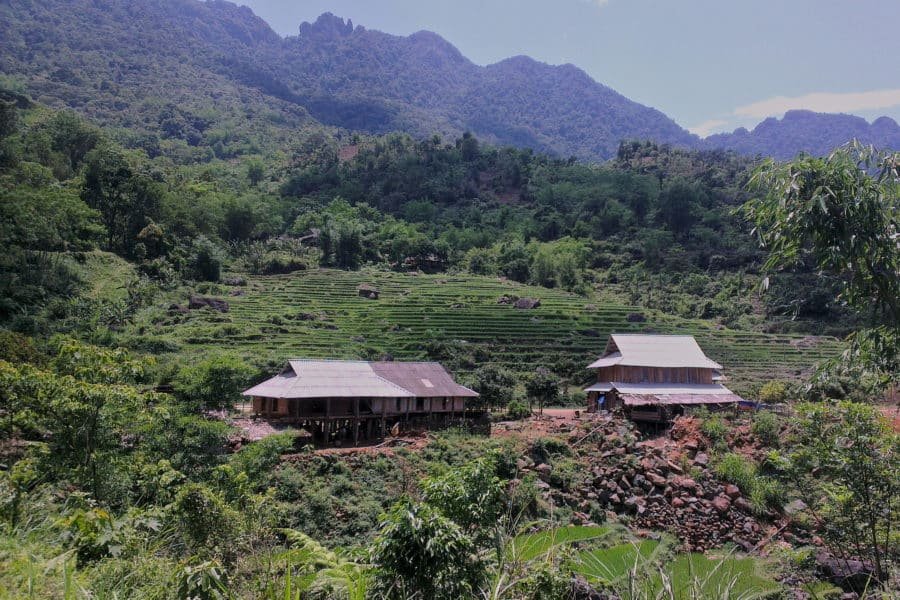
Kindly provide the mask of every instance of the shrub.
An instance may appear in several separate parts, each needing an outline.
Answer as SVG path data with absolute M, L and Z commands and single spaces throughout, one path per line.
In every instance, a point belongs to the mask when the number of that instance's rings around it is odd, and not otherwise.
M 776 447 L 779 445 L 780 429 L 780 423 L 777 415 L 769 411 L 759 411 L 754 415 L 751 427 L 751 431 L 765 446 Z
M 507 418 L 514 420 L 518 420 L 530 417 L 532 413 L 528 406 L 524 403 L 517 400 L 512 400 L 507 407 Z
M 713 416 L 704 420 L 701 426 L 701 431 L 707 436 L 714 446 L 718 446 L 725 442 L 726 436 L 728 432 L 728 425 L 722 417 Z
M 717 475 L 723 480 L 738 486 L 744 494 L 748 494 L 752 491 L 757 471 L 756 466 L 750 461 L 741 455 L 733 453 L 729 453 L 722 457 L 715 468 Z
M 772 380 L 763 385 L 759 392 L 759 401 L 768 404 L 782 403 L 786 401 L 788 396 L 788 391 L 787 384 L 784 382 L 776 380 Z

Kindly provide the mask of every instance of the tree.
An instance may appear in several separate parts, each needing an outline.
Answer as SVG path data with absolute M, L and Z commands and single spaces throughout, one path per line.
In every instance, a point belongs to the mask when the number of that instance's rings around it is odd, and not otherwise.
M 840 557 L 847 559 L 855 556 L 869 559 L 875 567 L 877 579 L 886 584 L 892 555 L 891 547 L 896 541 L 896 524 L 900 519 L 900 436 L 891 431 L 874 406 L 852 402 L 843 402 L 837 405 L 822 403 L 801 405 L 795 423 L 797 440 L 789 462 L 789 471 L 802 498 L 809 508 L 827 541 Z
M 86 159 L 87 164 L 81 196 L 88 205 L 99 212 L 107 234 L 107 249 L 131 257 L 139 233 L 144 227 L 159 217 L 162 198 L 162 192 L 158 184 L 143 176 L 135 173 L 123 152 L 107 145 L 89 152 Z
M 557 377 L 547 369 L 543 367 L 539 367 L 525 382 L 526 392 L 530 400 L 533 399 L 538 400 L 540 413 L 542 414 L 544 404 L 549 403 L 557 399 L 559 395 L 559 381 Z
M 659 198 L 657 219 L 664 224 L 678 237 L 685 237 L 696 220 L 696 207 L 703 202 L 704 193 L 700 187 L 681 178 L 677 178 L 665 186 Z
M 900 152 L 880 152 L 852 141 L 826 158 L 803 157 L 783 165 L 770 161 L 757 168 L 750 185 L 762 195 L 744 204 L 744 211 L 754 224 L 759 243 L 770 252 L 764 267 L 769 271 L 789 268 L 810 260 L 820 271 L 837 277 L 841 282 L 840 298 L 868 318 L 869 328 L 851 337 L 851 345 L 843 360 L 844 365 L 862 362 L 896 383 L 900 374 L 900 250 L 898 224 L 900 220 Z
M 426 503 L 415 503 L 404 499 L 394 505 L 385 518 L 372 552 L 372 562 L 376 565 L 375 581 L 384 598 L 401 600 L 415 597 L 442 600 L 454 600 L 458 598 L 473 597 L 485 573 L 484 565 L 478 558 L 476 546 L 457 524 L 441 514 L 438 509 Z
M 474 374 L 475 379 L 473 387 L 480 395 L 478 403 L 491 409 L 506 406 L 513 397 L 513 392 L 516 381 L 514 376 L 508 371 L 495 365 L 487 364 L 477 369 Z
M 247 386 L 251 377 L 256 371 L 235 355 L 221 354 L 184 367 L 178 372 L 173 383 L 175 390 L 181 401 L 197 410 L 208 409 L 216 410 L 229 409 L 241 398 L 240 394 Z
M 265 174 L 265 167 L 261 160 L 255 159 L 249 162 L 247 169 L 247 177 L 251 186 L 256 187 L 263 178 Z

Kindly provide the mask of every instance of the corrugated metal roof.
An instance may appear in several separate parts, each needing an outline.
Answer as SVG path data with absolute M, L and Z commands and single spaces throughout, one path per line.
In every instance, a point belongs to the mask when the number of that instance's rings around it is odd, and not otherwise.
M 290 360 L 287 368 L 278 375 L 243 392 L 245 396 L 277 398 L 374 397 L 414 397 L 413 393 L 376 374 L 369 363 L 360 361 L 297 360 Z
M 326 398 L 385 397 L 389 398 L 410 397 L 478 397 L 477 393 L 456 383 L 439 363 L 411 362 L 378 362 L 298 359 L 289 361 L 282 373 L 243 392 L 243 396 L 277 398 Z
M 595 391 L 602 392 L 607 392 L 612 390 L 613 388 L 611 383 L 596 383 L 585 389 L 582 391 L 589 392 Z
M 376 374 L 411 392 L 417 397 L 423 398 L 432 397 L 477 397 L 478 393 L 455 382 L 441 364 L 434 362 L 383 362 L 370 363 Z
M 626 406 L 636 406 L 662 404 L 677 404 L 681 405 L 736 403 L 742 401 L 740 397 L 724 386 L 719 384 L 706 385 L 700 384 L 655 384 L 651 383 L 633 384 L 613 382 L 612 385 L 619 394 Z
M 708 358 L 692 336 L 686 335 L 611 334 L 606 350 L 603 356 L 587 368 L 597 368 L 618 365 L 628 366 L 721 369 L 722 366 Z

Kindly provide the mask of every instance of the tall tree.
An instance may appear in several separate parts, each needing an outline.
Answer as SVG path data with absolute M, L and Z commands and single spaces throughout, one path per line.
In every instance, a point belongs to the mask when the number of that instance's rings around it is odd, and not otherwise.
M 761 195 L 745 204 L 744 211 L 754 224 L 760 244 L 770 252 L 764 267 L 768 270 L 788 269 L 805 261 L 812 261 L 821 273 L 836 276 L 841 282 L 840 298 L 868 318 L 870 328 L 853 336 L 850 353 L 896 382 L 900 374 L 900 224 L 900 152 L 883 152 L 852 142 L 825 158 L 805 157 L 783 164 L 767 161 L 754 174 L 750 183 Z

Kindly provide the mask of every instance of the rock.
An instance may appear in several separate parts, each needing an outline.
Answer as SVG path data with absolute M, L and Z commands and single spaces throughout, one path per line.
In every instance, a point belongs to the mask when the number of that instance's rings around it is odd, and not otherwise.
M 704 467 L 708 466 L 709 462 L 709 458 L 707 454 L 702 452 L 697 454 L 694 458 L 694 463 L 699 466 Z
M 731 506 L 731 502 L 728 497 L 724 496 L 718 496 L 712 501 L 712 505 L 715 510 L 721 514 L 727 513 Z
M 609 498 L 609 502 L 612 504 L 619 504 L 621 503 L 621 499 L 619 495 L 620 494 L 612 494 Z
M 654 486 L 659 487 L 664 487 L 667 481 L 666 478 L 651 471 L 647 473 L 647 478 Z
M 357 288 L 358 296 L 373 300 L 379 299 L 380 293 L 378 289 L 374 285 L 370 284 L 360 284 Z
M 783 506 L 783 512 L 787 515 L 792 516 L 803 511 L 807 509 L 807 505 L 800 499 L 797 499 Z
M 235 297 L 240 296 L 244 296 L 246 292 L 242 289 L 234 289 L 228 294 L 231 296 Z
M 193 310 L 208 307 L 219 312 L 225 313 L 229 312 L 229 304 L 223 299 L 211 297 L 195 296 L 191 295 L 189 298 L 188 308 Z
M 644 314 L 636 312 L 631 312 L 626 317 L 626 321 L 634 323 L 645 322 L 646 318 Z
M 498 298 L 497 303 L 501 305 L 510 305 L 514 303 L 518 300 L 517 296 L 505 294 Z
M 687 490 L 695 490 L 697 487 L 697 483 L 691 478 L 680 477 L 675 480 L 676 487 L 677 486 Z
M 684 500 L 676 497 L 672 501 L 672 506 L 676 508 L 682 508 L 685 504 Z
M 732 500 L 738 499 L 741 495 L 740 489 L 736 486 L 732 484 L 725 485 L 725 494 Z
M 847 591 L 862 592 L 872 585 L 870 581 L 874 579 L 874 569 L 872 565 L 866 562 L 854 559 L 841 559 L 827 553 L 823 552 L 816 555 L 816 571 L 823 577 Z
M 752 512 L 752 506 L 749 501 L 742 497 L 738 497 L 740 498 L 735 499 L 733 503 L 735 508 L 739 509 L 743 512 L 750 513 Z
M 169 314 L 184 314 L 188 312 L 188 308 L 182 305 L 176 304 L 169 304 L 168 310 Z
M 552 471 L 552 467 L 549 464 L 543 463 L 536 465 L 535 470 L 540 478 L 545 481 L 548 479 Z
M 541 306 L 541 302 L 539 299 L 525 298 L 520 298 L 514 302 L 514 307 L 518 309 L 535 309 Z
M 229 286 L 245 286 L 247 282 L 244 278 L 238 277 L 233 277 L 231 278 L 227 278 L 222 281 L 223 284 Z

